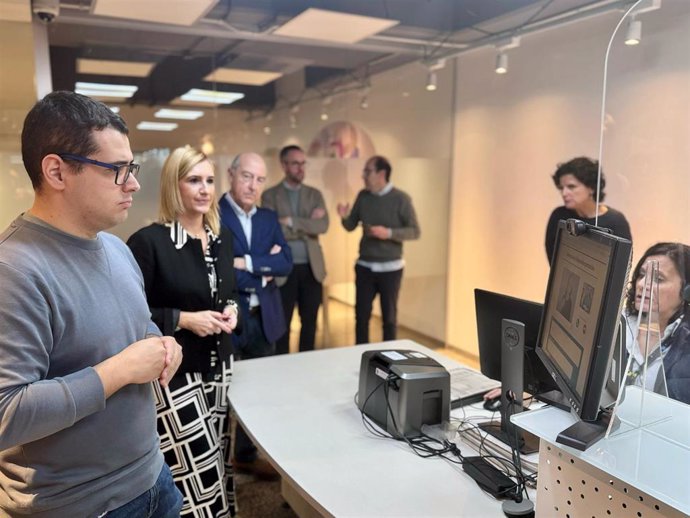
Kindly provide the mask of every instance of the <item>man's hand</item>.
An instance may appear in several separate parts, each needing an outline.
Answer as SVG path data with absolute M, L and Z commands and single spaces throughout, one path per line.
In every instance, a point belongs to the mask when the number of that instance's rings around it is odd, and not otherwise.
M 240 270 L 246 270 L 246 261 L 244 257 L 235 257 L 233 263 L 234 268 Z
M 175 354 L 170 350 L 172 346 L 168 344 L 160 337 L 151 337 L 133 343 L 117 354 L 96 365 L 94 368 L 101 379 L 104 388 L 106 399 L 125 386 L 131 384 L 144 384 L 160 378 L 166 368 L 174 365 L 173 374 L 179 365 L 182 355 L 180 350 Z M 166 374 L 166 383 L 170 380 Z
M 270 250 L 269 254 L 271 255 L 275 255 L 281 252 L 282 248 L 280 245 L 276 244 L 274 244 Z
M 326 214 L 326 212 L 324 208 L 320 207 L 316 207 L 312 212 L 310 216 L 311 219 L 319 219 L 323 218 Z
M 231 327 L 223 313 L 216 311 L 207 310 L 195 312 L 180 312 L 180 315 L 178 324 L 180 328 L 186 329 L 201 337 L 204 337 L 222 332 L 231 333 L 233 328 Z
M 345 204 L 339 203 L 337 205 L 337 211 L 339 215 L 341 218 L 345 218 L 349 213 L 351 209 L 349 203 Z
M 158 378 L 161 386 L 166 387 L 176 372 L 180 365 L 183 357 L 181 346 L 176 341 L 173 337 L 167 336 L 161 337 L 161 339 L 166 350 L 166 366 Z
M 385 240 L 389 239 L 390 235 L 390 230 L 386 227 L 378 225 L 368 227 L 367 234 L 371 237 L 377 238 L 378 239 Z

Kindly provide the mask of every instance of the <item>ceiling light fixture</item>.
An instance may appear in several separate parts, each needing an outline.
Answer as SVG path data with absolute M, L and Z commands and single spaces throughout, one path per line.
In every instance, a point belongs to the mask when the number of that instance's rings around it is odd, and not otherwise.
M 138 87 L 134 85 L 112 84 L 83 82 L 77 82 L 75 86 L 75 92 L 86 96 L 98 98 L 106 97 L 111 98 L 118 98 L 122 99 L 129 98 L 138 90 Z
M 118 113 L 120 112 L 120 107 L 118 106 L 108 106 L 108 107 L 112 112 L 117 114 Z
M 633 46 L 639 44 L 641 40 L 641 21 L 637 19 L 633 16 L 630 20 L 627 27 L 625 39 L 624 43 L 629 46 Z
M 198 110 L 180 110 L 165 108 L 163 108 L 154 113 L 154 117 L 159 118 L 171 119 L 190 120 L 196 120 L 205 115 L 204 111 Z
M 435 91 L 437 88 L 437 77 L 436 72 L 430 70 L 427 75 L 427 80 L 426 85 L 425 87 L 427 91 Z
M 178 123 L 150 122 L 152 121 L 142 121 L 137 124 L 136 128 L 139 130 L 150 131 L 173 131 L 178 127 Z
M 216 104 L 230 104 L 245 97 L 243 93 L 199 89 L 193 88 L 179 98 L 183 101 Z
M 507 73 L 508 69 L 508 56 L 505 52 L 500 52 L 496 58 L 495 73 L 499 74 L 503 74 Z

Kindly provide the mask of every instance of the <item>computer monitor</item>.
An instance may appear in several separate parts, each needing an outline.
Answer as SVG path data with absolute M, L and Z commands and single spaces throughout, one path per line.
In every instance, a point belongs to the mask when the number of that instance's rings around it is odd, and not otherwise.
M 501 380 L 501 367 L 502 347 L 501 323 L 504 318 L 524 323 L 525 334 L 524 345 L 523 380 L 524 391 L 535 396 L 539 394 L 550 394 L 547 402 L 563 408 L 562 396 L 552 392 L 558 390 L 558 386 L 535 352 L 541 320 L 543 304 L 477 288 L 474 290 L 480 365 L 481 372 L 492 379 Z
M 559 221 L 536 352 L 580 419 L 576 424 L 560 433 L 556 441 L 584 451 L 605 433 L 607 416 L 600 411 L 613 351 L 631 259 L 632 242 L 577 220 Z

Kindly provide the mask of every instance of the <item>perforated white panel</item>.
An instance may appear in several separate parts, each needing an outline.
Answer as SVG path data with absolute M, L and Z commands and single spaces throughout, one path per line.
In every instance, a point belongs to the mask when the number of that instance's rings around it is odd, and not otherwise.
M 540 447 L 536 514 L 536 518 L 608 518 L 612 517 L 629 518 L 682 518 L 684 514 L 626 484 L 604 472 L 572 456 L 542 439 Z

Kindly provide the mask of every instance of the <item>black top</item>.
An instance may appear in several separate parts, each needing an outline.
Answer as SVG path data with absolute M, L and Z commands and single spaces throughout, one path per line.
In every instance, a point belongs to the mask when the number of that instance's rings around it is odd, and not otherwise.
M 155 223 L 138 231 L 130 237 L 127 243 L 142 271 L 148 303 L 152 314 L 152 319 L 164 334 L 174 336 L 183 349 L 183 361 L 176 374 L 195 372 L 211 373 L 211 358 L 215 356 L 226 362 L 232 352 L 229 334 L 223 333 L 202 338 L 183 328 L 175 332 L 180 311 L 196 311 L 211 310 L 222 311 L 229 301 L 238 299 L 233 268 L 232 233 L 223 226 L 217 240 L 210 242 L 210 255 L 216 258 L 217 292 L 214 297 L 211 290 L 205 256 L 198 239 L 189 238 L 181 248 L 177 249 L 171 237 L 171 227 Z
M 670 398 L 690 404 L 690 324 L 686 321 L 682 321 L 672 334 L 663 344 L 669 347 L 664 356 L 663 362 L 668 392 Z
M 572 218 L 580 220 L 593 226 L 595 222 L 595 218 L 583 218 L 577 215 L 575 211 L 562 206 L 557 208 L 552 212 L 547 225 L 545 239 L 545 247 L 548 260 L 550 264 L 553 255 L 557 229 L 559 220 L 566 220 Z M 615 209 L 608 207 L 608 212 L 598 217 L 598 226 L 610 229 L 614 235 L 632 240 L 630 227 L 624 215 Z

